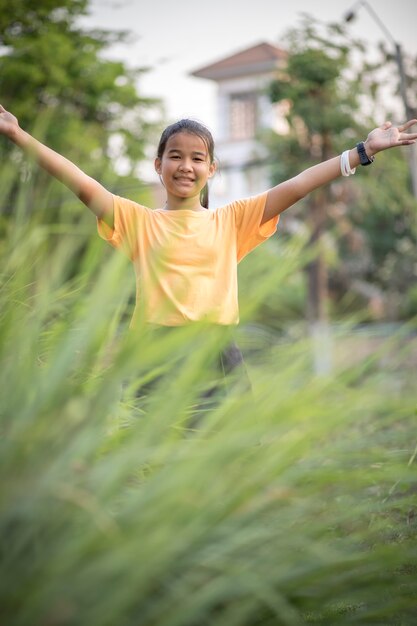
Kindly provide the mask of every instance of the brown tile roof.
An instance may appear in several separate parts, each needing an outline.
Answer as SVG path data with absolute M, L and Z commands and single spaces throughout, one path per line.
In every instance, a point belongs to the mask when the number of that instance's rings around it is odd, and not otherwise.
M 258 73 L 275 69 L 285 61 L 287 54 L 283 49 L 268 43 L 263 42 L 224 58 L 214 63 L 191 72 L 192 76 L 216 80 L 240 76 L 240 75 Z

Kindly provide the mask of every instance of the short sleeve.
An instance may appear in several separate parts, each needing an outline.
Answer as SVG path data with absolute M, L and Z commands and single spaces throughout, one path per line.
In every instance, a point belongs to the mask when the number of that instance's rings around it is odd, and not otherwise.
M 138 255 L 138 234 L 141 230 L 145 214 L 149 209 L 130 200 L 114 195 L 114 228 L 112 228 L 99 218 L 97 218 L 98 235 L 106 241 L 116 248 L 121 248 L 132 260 Z
M 273 218 L 261 225 L 267 197 L 267 192 L 264 193 L 247 199 L 240 200 L 235 202 L 231 205 L 235 215 L 235 220 L 237 235 L 237 260 L 239 261 L 256 247 L 270 237 L 276 232 L 279 216 Z

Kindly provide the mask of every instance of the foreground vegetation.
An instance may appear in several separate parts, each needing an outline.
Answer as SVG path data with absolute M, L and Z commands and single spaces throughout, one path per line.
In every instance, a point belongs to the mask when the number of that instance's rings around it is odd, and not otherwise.
M 308 341 L 246 324 L 256 305 L 291 272 L 293 253 L 290 248 L 280 250 L 286 263 L 270 264 L 270 248 L 253 255 L 243 272 L 241 343 L 245 350 L 253 391 L 231 379 L 227 396 L 220 385 L 208 408 L 203 397 L 216 375 L 215 356 L 228 337 L 203 327 L 189 328 L 159 340 L 141 330 L 125 332 L 134 281 L 123 255 L 111 252 L 92 234 L 91 216 L 76 231 L 13 220 L 1 245 L 1 476 L 1 552 L 0 601 L 2 622 L 9 625 L 170 626 L 306 624 L 413 624 L 417 599 L 415 495 L 415 394 L 412 377 L 413 323 L 376 353 L 350 366 L 339 366 L 332 376 L 314 377 Z

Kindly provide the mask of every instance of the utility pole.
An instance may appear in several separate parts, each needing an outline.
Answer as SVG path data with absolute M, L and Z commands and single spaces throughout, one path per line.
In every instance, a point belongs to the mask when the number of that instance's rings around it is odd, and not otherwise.
M 395 40 L 390 32 L 369 3 L 365 0 L 359 0 L 345 15 L 345 21 L 350 22 L 356 17 L 356 13 L 362 6 L 366 9 L 373 19 L 378 25 L 386 37 L 393 46 L 395 51 L 395 58 L 398 68 L 400 83 L 400 92 L 403 103 L 406 120 L 412 119 L 415 113 L 409 103 L 407 95 L 406 82 L 406 77 L 404 67 L 401 45 Z M 409 150 L 407 150 L 408 156 L 413 196 L 417 199 L 417 147 L 415 143 L 414 145 L 409 146 Z

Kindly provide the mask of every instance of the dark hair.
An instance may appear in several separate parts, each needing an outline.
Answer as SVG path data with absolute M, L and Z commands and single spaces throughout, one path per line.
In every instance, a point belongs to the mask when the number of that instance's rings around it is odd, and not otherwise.
M 211 133 L 209 129 L 201 123 L 192 119 L 186 118 L 178 121 L 166 127 L 161 136 L 158 146 L 157 153 L 157 157 L 161 159 L 164 153 L 169 138 L 178 133 L 185 132 L 196 135 L 202 139 L 206 146 L 211 164 L 214 160 L 214 141 Z M 200 193 L 200 201 L 202 206 L 208 209 L 208 187 L 207 183 Z

